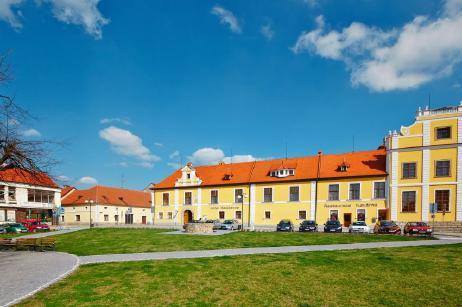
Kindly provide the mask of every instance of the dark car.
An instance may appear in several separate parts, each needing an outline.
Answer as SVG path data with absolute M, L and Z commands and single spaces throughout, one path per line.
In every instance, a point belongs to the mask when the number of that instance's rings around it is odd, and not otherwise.
M 277 226 L 277 231 L 281 231 L 292 232 L 294 231 L 294 226 L 292 222 L 293 221 L 287 220 L 281 220 Z
M 382 220 L 377 222 L 374 228 L 374 233 L 379 234 L 401 234 L 401 230 L 399 226 L 393 221 L 387 220 Z
M 432 228 L 429 225 L 424 222 L 409 222 L 405 225 L 404 230 L 403 229 L 404 234 L 408 234 L 412 235 L 414 234 L 431 236 L 433 231 L 432 232 Z
M 299 227 L 299 232 L 316 232 L 317 230 L 317 224 L 315 221 L 309 220 L 303 220 Z
M 342 232 L 342 226 L 338 220 L 333 220 L 326 222 L 326 224 L 324 226 L 324 232 Z

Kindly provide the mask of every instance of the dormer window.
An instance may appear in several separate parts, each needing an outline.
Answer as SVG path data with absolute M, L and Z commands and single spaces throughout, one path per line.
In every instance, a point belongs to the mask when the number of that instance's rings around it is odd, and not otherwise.
M 342 161 L 344 162 L 338 166 L 338 171 L 343 172 L 347 172 L 350 166 L 346 161 Z
M 225 174 L 223 178 L 223 180 L 231 180 L 232 176 L 232 174 Z
M 293 176 L 295 173 L 294 169 L 280 169 L 278 170 L 274 170 L 269 173 L 271 177 L 284 178 L 284 177 Z

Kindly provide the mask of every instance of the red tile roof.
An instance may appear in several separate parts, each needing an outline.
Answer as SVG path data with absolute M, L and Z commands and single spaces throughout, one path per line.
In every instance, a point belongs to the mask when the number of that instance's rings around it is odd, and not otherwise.
M 63 198 L 68 195 L 67 194 L 76 189 L 75 187 L 69 186 L 64 186 L 61 191 L 61 197 Z
M 40 186 L 48 187 L 53 188 L 58 188 L 58 186 L 47 174 L 43 173 L 33 173 L 29 171 L 24 170 L 15 168 L 11 168 L 13 169 L 0 170 L 0 181 L 17 183 L 24 184 Z
M 133 207 L 150 208 L 151 204 L 151 194 L 147 192 L 141 191 L 118 188 L 102 186 L 95 186 L 91 188 L 83 190 L 75 190 L 62 200 L 62 206 L 71 205 L 86 205 L 85 201 L 93 200 L 95 203 L 109 205 L 124 206 Z
M 264 161 L 248 162 L 232 164 L 221 164 L 209 166 L 200 166 L 194 167 L 196 171 L 196 176 L 202 180 L 202 186 L 230 185 L 266 182 L 277 182 L 307 180 L 317 179 L 318 156 L 308 156 L 306 157 L 270 160 Z M 383 148 L 377 150 L 338 154 L 321 155 L 320 172 L 320 179 L 357 177 L 368 176 L 386 176 L 386 152 Z M 163 189 L 175 187 L 175 183 L 181 176 L 181 170 L 179 169 L 159 183 L 155 185 L 155 189 Z M 271 170 L 288 169 L 295 169 L 295 175 L 282 178 L 272 177 L 269 174 Z M 344 162 L 350 167 L 344 172 L 340 171 L 339 166 Z M 225 174 L 232 174 L 231 180 L 224 180 Z

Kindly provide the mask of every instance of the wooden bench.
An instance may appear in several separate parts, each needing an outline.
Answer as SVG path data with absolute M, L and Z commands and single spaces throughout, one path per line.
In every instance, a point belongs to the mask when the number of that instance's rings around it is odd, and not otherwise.
M 15 243 L 16 250 L 32 250 L 37 251 L 54 250 L 55 248 L 56 240 L 53 238 L 49 238 L 45 237 L 43 238 L 20 238 L 16 239 L 16 245 Z

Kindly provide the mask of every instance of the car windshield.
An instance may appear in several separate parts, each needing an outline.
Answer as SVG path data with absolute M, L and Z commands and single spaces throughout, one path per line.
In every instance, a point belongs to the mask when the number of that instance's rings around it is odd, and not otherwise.
M 11 227 L 20 227 L 23 225 L 19 224 L 11 224 Z
M 233 224 L 233 221 L 231 220 L 226 220 L 225 219 L 224 224 Z
M 327 225 L 335 226 L 340 224 L 340 222 L 338 221 L 329 221 L 328 220 Z
M 302 225 L 315 225 L 315 221 L 304 221 L 303 220 Z
M 290 221 L 286 220 L 282 220 L 282 222 L 281 220 L 279 224 L 282 225 L 289 225 L 290 223 Z
M 426 223 L 422 222 L 414 222 L 416 223 L 411 223 L 411 226 L 423 227 L 427 227 L 428 225 Z
M 354 222 L 353 225 L 354 226 L 366 226 L 366 223 L 363 221 L 356 221 L 358 222 Z
M 394 226 L 396 225 L 395 222 L 391 221 L 382 221 L 381 224 L 382 222 L 382 226 Z

